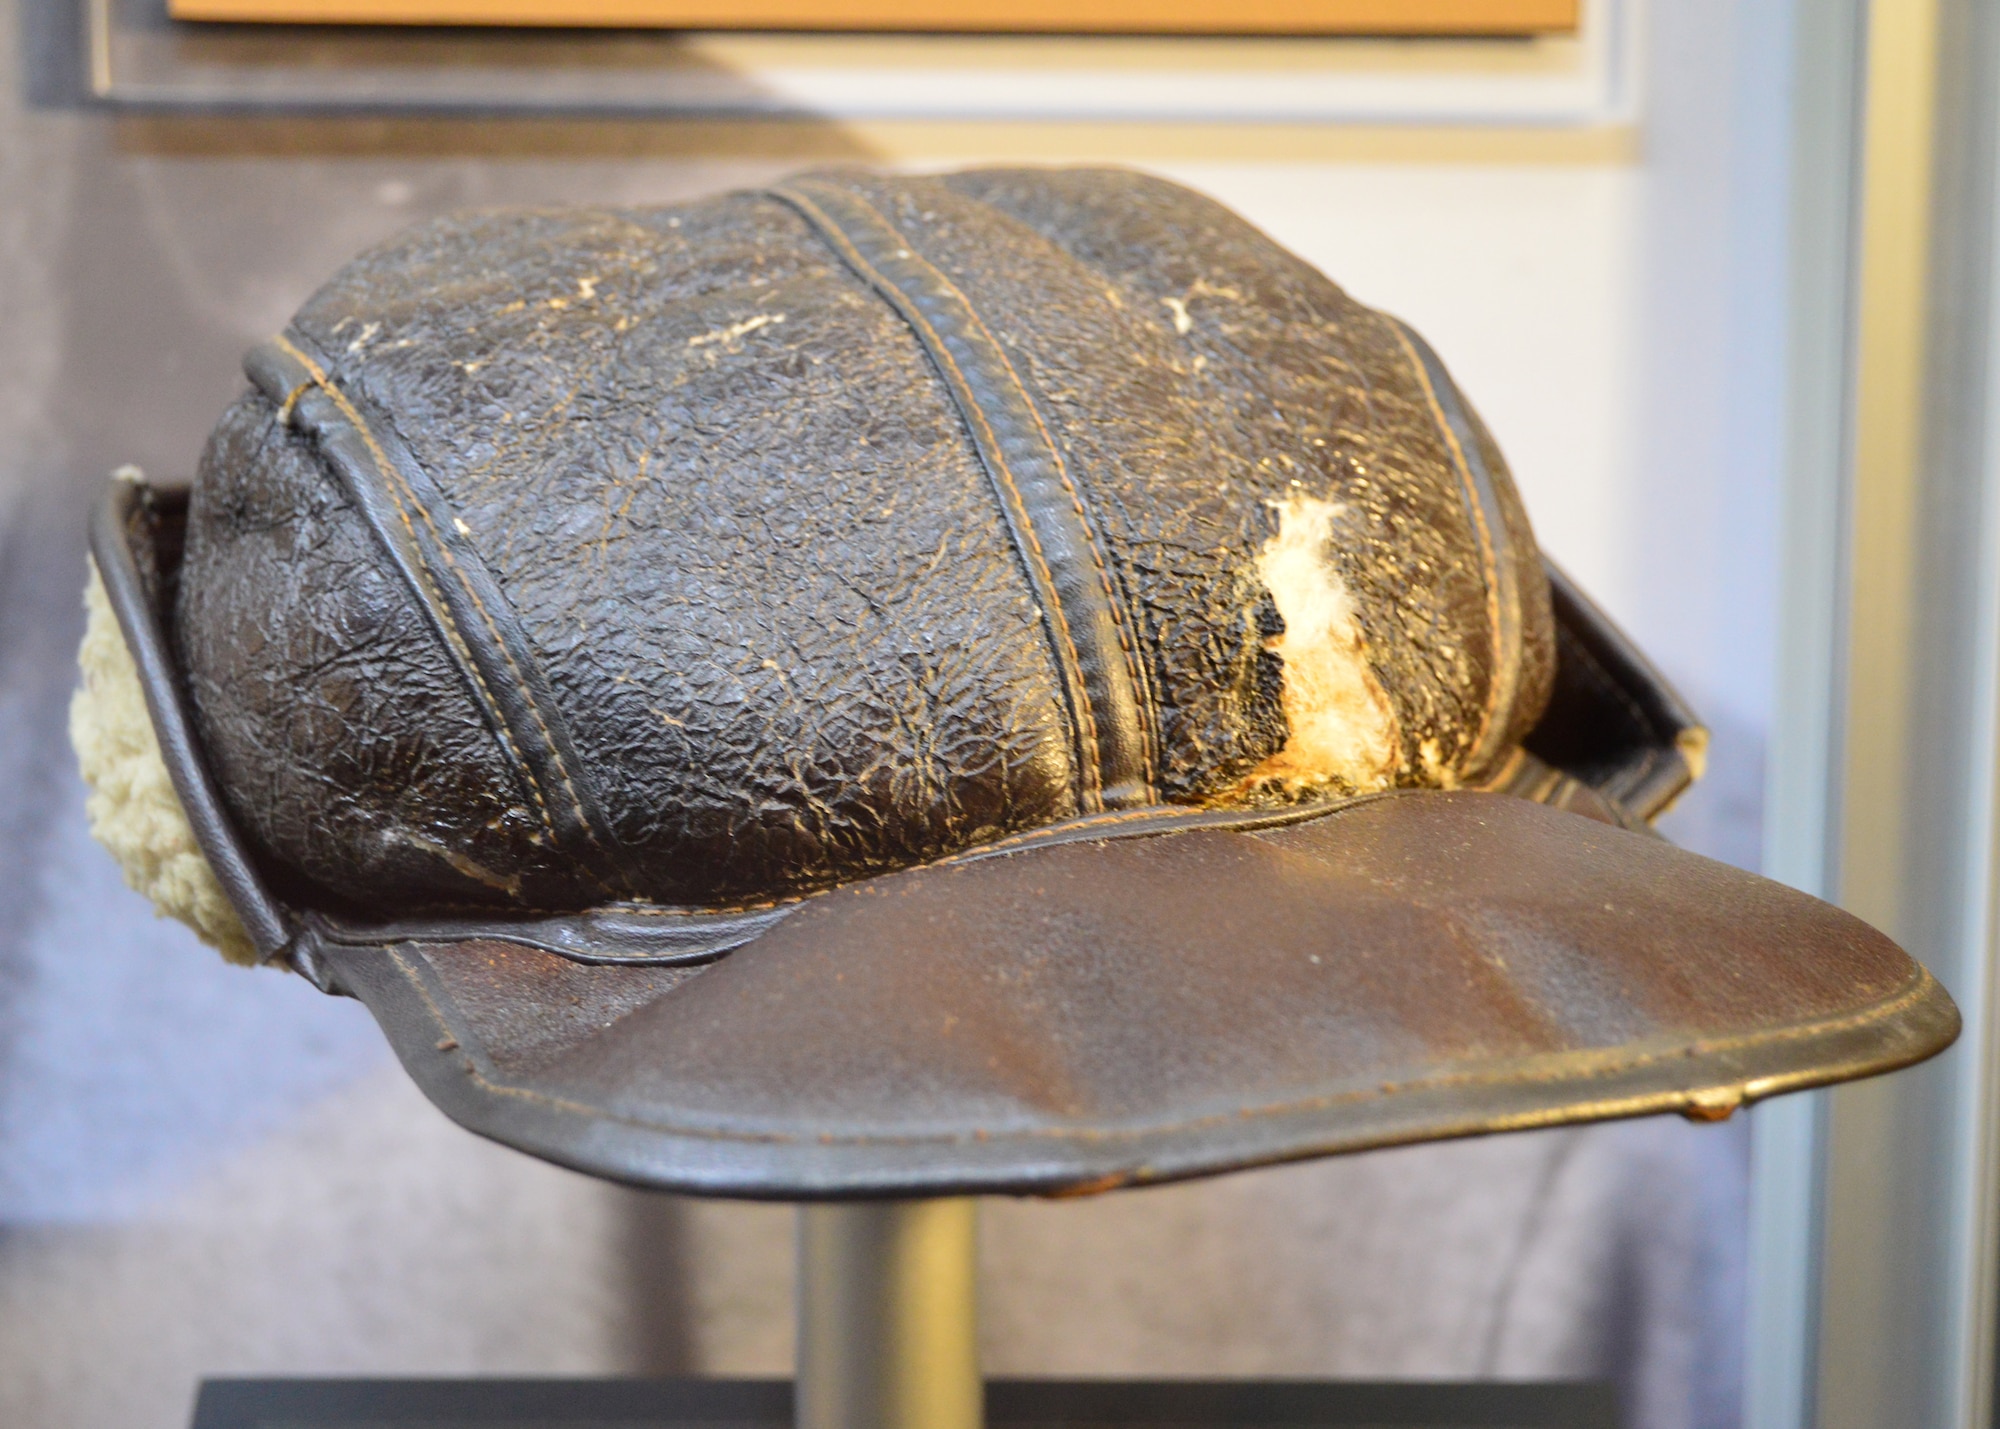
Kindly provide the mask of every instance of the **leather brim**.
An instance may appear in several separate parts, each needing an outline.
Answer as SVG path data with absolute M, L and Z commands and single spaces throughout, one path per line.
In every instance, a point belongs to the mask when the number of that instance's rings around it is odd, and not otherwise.
M 321 948 L 330 979 L 371 1007 L 410 1072 L 439 1107 L 472 1130 L 579 1170 L 641 1185 L 704 1194 L 783 1198 L 1095 1190 L 1404 1142 L 1672 1110 L 1713 1117 L 1760 1096 L 1895 1068 L 1936 1053 L 1957 1035 L 1959 1014 L 1932 978 L 1879 932 L 1823 902 L 1652 838 L 1498 794 L 1407 792 L 1366 800 L 1304 822 L 1252 831 L 1208 829 L 1034 848 L 889 875 L 812 899 L 758 937 L 704 967 L 593 966 L 498 938 Z

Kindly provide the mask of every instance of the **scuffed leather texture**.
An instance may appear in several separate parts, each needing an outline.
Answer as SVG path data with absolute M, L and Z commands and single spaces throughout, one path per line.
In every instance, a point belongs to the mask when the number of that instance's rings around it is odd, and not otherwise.
M 942 184 L 980 204 L 943 205 L 929 188 L 875 180 L 877 199 L 949 255 L 948 267 L 1023 353 L 1037 391 L 1088 481 L 1130 596 L 1142 612 L 1162 705 L 1169 797 L 1202 797 L 1225 787 L 1284 742 L 1275 665 L 1261 645 L 1275 618 L 1247 561 L 1271 533 L 1271 505 L 1299 486 L 1342 507 L 1330 553 L 1356 599 L 1376 674 L 1396 707 L 1405 767 L 1421 769 L 1424 742 L 1436 740 L 1444 768 L 1469 781 L 1485 770 L 1471 761 L 1497 680 L 1478 545 L 1446 434 L 1395 321 L 1363 306 L 1226 208 L 1158 179 L 1131 172 L 989 170 L 953 175 Z M 1516 742 L 1541 714 L 1553 665 L 1552 629 L 1538 555 L 1507 471 L 1489 440 L 1485 450 L 1504 501 L 1526 632 L 1516 701 L 1498 714 L 1495 751 Z M 1025 235 L 992 241 L 985 209 L 997 208 L 1063 253 L 1052 262 Z
M 200 577 L 181 581 L 178 615 L 179 654 L 216 778 L 275 866 L 324 887 L 387 903 L 423 905 L 438 898 L 439 869 L 514 884 L 526 901 L 571 897 L 575 870 L 559 851 L 540 841 L 521 792 L 460 683 L 440 658 L 433 634 L 303 440 L 278 421 L 268 403 L 249 397 L 233 406 L 212 437 L 198 488 L 202 517 L 189 522 L 186 568 Z
M 1080 768 L 1077 697 L 1050 646 L 1052 622 L 961 409 L 912 325 L 782 195 L 750 193 L 669 208 L 472 215 L 423 224 L 347 266 L 296 316 L 285 359 L 251 364 L 258 382 L 217 428 L 196 480 L 174 633 L 199 729 L 238 825 L 299 901 L 406 915 L 487 908 L 541 914 L 630 902 L 701 908 L 754 906 L 917 865 L 1092 811 L 1093 771 Z M 1488 437 L 1457 443 L 1409 336 L 1216 204 L 1165 182 L 1119 172 L 994 170 L 924 180 L 846 173 L 818 178 L 882 214 L 990 333 L 1071 482 L 1139 706 L 1148 801 L 1193 805 L 1269 797 L 1241 780 L 1286 741 L 1275 611 L 1255 568 L 1286 494 L 1303 490 L 1341 508 L 1327 557 L 1351 590 L 1376 675 L 1393 704 L 1406 782 L 1477 780 L 1513 751 L 1546 705 L 1555 663 L 1548 590 L 1517 499 Z M 416 581 L 397 575 L 376 519 L 424 524 L 439 566 Z M 498 695 L 462 645 L 482 641 L 528 672 Z M 564 800 L 601 811 L 606 857 L 580 847 Z M 1510 638 L 1496 610 L 1496 560 L 1519 595 Z M 357 481 L 402 492 L 365 520 Z M 1499 509 L 1482 511 L 1467 463 L 1483 463 Z M 534 756 L 524 730 L 575 756 Z
M 1620 635 L 1558 572 L 1550 572 L 1562 647 L 1589 657 L 1557 686 L 1547 717 L 1478 792 L 1413 790 L 1283 809 L 1126 808 L 1047 825 L 932 863 L 752 912 L 702 914 L 629 904 L 578 915 L 410 918 L 381 903 L 340 916 L 275 895 L 223 803 L 163 621 L 180 575 L 186 494 L 116 482 L 93 524 L 92 542 L 194 834 L 265 954 L 368 1004 L 411 1073 L 438 1106 L 476 1132 L 587 1172 L 660 1189 L 778 1198 L 1009 1191 L 1075 1193 L 1405 1141 L 1675 1109 L 1703 1118 L 1780 1091 L 1889 1070 L 1941 1050 L 1959 1027 L 1950 998 L 1889 940 L 1827 904 L 1645 835 L 1639 815 L 1686 778 L 1672 771 L 1687 714 Z
M 1391 792 L 1281 828 L 1083 842 L 908 871 L 842 889 L 805 905 L 758 940 L 703 970 L 585 968 L 501 941 L 328 948 L 334 978 L 369 1004 L 426 1093 L 466 1125 L 555 1161 L 636 1183 L 707 1194 L 813 1196 L 1099 1190 L 1404 1141 L 1668 1110 L 1714 1118 L 1753 1098 L 1904 1065 L 1946 1046 L 1959 1028 L 1952 1002 L 1922 968 L 1860 920 L 1791 889 L 1633 833 L 1493 793 Z

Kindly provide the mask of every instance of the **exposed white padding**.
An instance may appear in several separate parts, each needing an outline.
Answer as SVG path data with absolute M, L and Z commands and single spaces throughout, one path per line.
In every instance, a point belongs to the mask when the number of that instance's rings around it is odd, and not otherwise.
M 1262 547 L 1257 566 L 1286 629 L 1268 645 L 1283 661 L 1282 706 L 1290 728 L 1287 743 L 1248 775 L 1251 783 L 1279 782 L 1295 789 L 1335 781 L 1361 793 L 1388 787 L 1397 771 L 1399 749 L 1394 711 L 1372 669 L 1349 590 L 1327 557 L 1339 506 L 1296 491 L 1276 507 L 1280 528 Z
M 83 680 L 71 702 L 69 732 L 89 794 L 87 810 L 93 835 L 117 858 L 128 884 L 151 900 L 158 912 L 181 921 L 233 963 L 255 965 L 258 954 L 198 845 L 162 758 L 135 666 L 93 560 L 85 593 L 87 627 L 78 655 Z

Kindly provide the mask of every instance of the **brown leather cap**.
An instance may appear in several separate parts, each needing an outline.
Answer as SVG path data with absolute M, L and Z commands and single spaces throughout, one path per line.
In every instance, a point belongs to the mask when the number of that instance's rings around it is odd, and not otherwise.
M 281 904 L 238 839 L 197 744 L 161 621 L 178 562 L 183 496 L 118 485 L 98 514 L 92 547 L 143 682 L 161 746 L 193 828 L 253 936 L 329 989 L 363 999 L 426 1094 L 468 1128 L 574 1168 L 636 1184 L 711 1194 L 790 1198 L 981 1191 L 1080 1192 L 1415 1140 L 1670 1110 L 1719 1117 L 1748 1099 L 1904 1066 L 1949 1045 L 1959 1016 L 1936 982 L 1880 933 L 1828 904 L 1625 828 L 1607 789 L 1658 793 L 1675 748 L 1672 698 L 1573 592 L 1558 590 L 1560 640 L 1593 678 L 1559 683 L 1543 733 L 1591 782 L 1527 757 L 1503 792 L 1404 790 L 1313 809 L 1075 826 L 849 885 L 777 910 L 687 921 L 678 954 L 652 930 L 630 944 L 613 923 L 504 921 L 372 927 Z
M 1648 826 L 1696 772 L 1703 732 L 1643 659 L 1540 554 L 1499 450 L 1434 353 L 1218 204 L 1157 178 L 1104 170 L 986 170 L 922 177 L 841 171 L 672 207 L 457 215 L 417 226 L 342 268 L 245 367 L 252 384 L 222 418 L 186 497 L 120 486 L 100 517 L 94 547 L 190 827 L 244 925 L 235 945 L 366 1000 L 429 1095 L 469 1127 L 591 1172 L 681 1190 L 787 1197 L 1106 1187 L 1399 1141 L 1652 1110 L 1721 1114 L 1748 1097 L 1901 1065 L 1946 1044 L 1957 1016 L 1938 986 L 1882 936 L 1815 900 L 1667 847 Z

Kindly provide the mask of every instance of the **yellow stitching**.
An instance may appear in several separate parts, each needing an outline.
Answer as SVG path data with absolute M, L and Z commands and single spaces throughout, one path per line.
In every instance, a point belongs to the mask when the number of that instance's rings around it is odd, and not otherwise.
M 1466 787 L 1484 790 L 1497 790 L 1516 776 L 1527 757 L 1525 749 L 1518 744 L 1511 747 L 1500 763 L 1488 771 L 1477 783 Z
M 987 326 L 975 305 L 933 264 L 911 248 L 911 263 L 921 265 L 962 304 L 965 313 L 990 345 L 1018 392 L 1055 464 L 1056 473 L 1082 526 L 1089 555 L 1094 565 L 1114 623 L 1137 703 L 1144 704 L 1144 683 L 1136 666 L 1134 644 L 1128 630 L 1122 601 L 1114 591 L 1107 564 L 1098 543 L 1087 510 L 1069 474 L 1060 449 L 1001 344 Z M 1150 795 L 1156 779 L 1150 709 L 1141 707 L 1139 725 L 1143 777 Z M 849 192 L 849 199 L 877 216 L 892 232 L 901 233 L 892 221 L 864 197 Z
M 363 439 L 386 482 L 388 494 L 413 542 L 416 535 L 399 489 L 401 483 L 390 475 L 391 464 L 357 411 L 316 362 L 280 333 L 272 340 L 313 374 L 314 381 L 339 407 Z M 498 712 L 499 704 L 463 642 L 450 611 L 419 554 L 415 564 L 445 624 L 451 628 L 451 636 L 489 707 Z M 503 717 L 497 719 L 499 737 L 525 780 L 545 828 L 553 839 L 558 835 L 532 767 L 518 748 Z
M 513 905 L 504 910 L 508 916 L 526 915 L 552 918 L 577 918 L 608 913 L 635 917 L 692 918 L 766 911 L 796 905 L 852 885 L 840 884 L 806 893 L 729 905 L 648 906 L 616 902 L 592 905 L 585 908 L 545 908 Z M 511 934 L 482 928 L 476 931 L 449 934 L 449 941 L 474 941 L 486 937 L 503 938 Z M 429 935 L 407 935 L 396 940 L 420 942 L 445 940 Z M 484 910 L 472 908 L 449 916 L 475 920 Z M 371 929 L 357 925 L 350 932 L 365 934 Z M 952 855 L 933 862 L 940 864 L 960 855 Z M 917 868 L 935 865 L 912 865 Z
M 289 424 L 294 407 L 300 396 L 314 385 L 310 380 L 293 386 L 288 392 L 278 412 L 278 421 L 283 424 Z
M 942 866 L 993 852 L 1034 845 L 1036 841 L 1125 823 L 1157 822 L 1171 823 L 1210 812 L 1219 815 L 1214 824 L 1191 823 L 1186 826 L 1191 830 L 1218 825 L 1231 828 L 1239 826 L 1231 820 L 1249 823 L 1268 818 L 1291 823 L 1300 823 L 1341 812 L 1358 805 L 1384 799 L 1405 791 L 1388 790 L 1373 794 L 1344 798 L 1326 803 L 1306 805 L 1297 810 L 1205 809 L 1171 805 L 1157 805 L 1087 816 L 1004 837 L 991 843 L 973 846 L 921 867 Z
M 1080 733 L 1086 743 L 1090 767 L 1084 773 L 1087 784 L 1101 798 L 1101 756 L 1088 689 L 1082 674 L 1081 660 L 1038 535 L 984 412 L 976 401 L 957 405 L 968 419 L 976 421 L 987 440 L 986 445 L 996 453 L 998 475 L 1014 508 L 1020 515 L 1019 525 L 1032 548 L 1034 561 L 1051 598 L 1045 602 L 1054 613 L 1061 637 L 1077 674 L 1075 683 L 1079 697 Z M 830 216 L 807 198 L 803 199 L 852 254 L 852 259 L 872 281 L 886 287 L 902 290 L 870 263 Z M 950 368 L 961 388 L 969 388 L 963 373 L 926 317 L 911 304 L 905 319 L 919 325 L 937 342 L 928 345 Z
M 1499 604 L 1498 559 L 1481 498 L 1464 452 L 1438 400 L 1426 367 L 1400 324 L 1389 321 L 1421 384 L 1429 409 L 1449 449 L 1466 494 L 1481 545 L 1482 564 L 1491 630 L 1492 664 L 1480 730 L 1470 752 L 1475 759 L 1482 754 L 1497 717 L 1501 676 L 1502 646 L 1502 616 Z
M 515 680 L 521 697 L 533 717 L 549 751 L 578 822 L 593 845 L 604 851 L 604 847 L 581 807 L 580 799 L 561 753 L 521 671 L 476 590 L 464 578 L 432 516 L 412 491 L 412 501 L 437 539 L 440 552 L 458 580 L 460 587 L 474 604 Z
M 1390 790 L 1287 810 L 1209 810 L 1164 804 L 1102 813 L 1059 822 L 969 847 L 880 877 L 963 864 L 994 853 L 1033 847 L 1071 834 L 1130 823 L 1157 822 L 1169 824 L 1208 812 L 1220 815 L 1214 822 L 1187 823 L 1189 831 L 1217 827 L 1232 831 L 1267 819 L 1282 821 L 1265 827 L 1284 827 L 1332 815 L 1410 791 Z M 608 913 L 641 918 L 699 918 L 791 908 L 851 887 L 862 887 L 876 880 L 872 877 L 799 894 L 728 905 L 652 906 L 613 902 L 580 909 L 509 906 L 507 914 L 572 919 Z M 521 932 L 501 924 L 458 932 L 396 935 L 392 941 L 423 943 L 518 940 Z M 353 942 L 344 937 L 332 938 L 346 946 L 372 946 L 386 942 L 374 929 L 359 925 L 342 927 L 342 933 L 365 941 Z M 473 920 L 484 910 L 470 909 L 452 916 Z M 670 964 L 637 963 L 633 966 L 666 966 Z
M 1052 608 L 1072 665 L 1076 667 L 1083 729 L 1091 767 L 1088 779 L 1102 801 L 1102 753 L 1087 682 L 1065 608 L 1041 544 L 1036 526 L 1023 501 L 996 436 L 979 404 L 971 402 L 972 413 L 994 452 L 996 468 L 1014 506 L 1020 513 L 1020 524 L 1051 594 L 1047 604 Z M 940 337 L 936 352 L 962 386 L 966 380 L 954 357 L 944 348 Z M 937 334 L 920 312 L 914 315 L 933 336 Z

